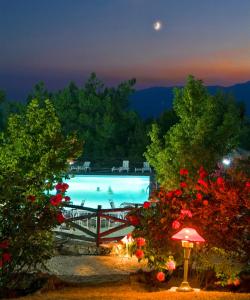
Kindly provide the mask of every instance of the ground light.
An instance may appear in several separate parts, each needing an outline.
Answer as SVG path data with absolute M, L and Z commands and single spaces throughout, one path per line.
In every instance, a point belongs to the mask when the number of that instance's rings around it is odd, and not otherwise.
M 199 235 L 195 229 L 191 228 L 184 228 L 180 231 L 171 237 L 173 238 L 171 239 L 180 240 L 182 241 L 182 246 L 184 249 L 184 274 L 183 281 L 180 286 L 180 287 L 175 290 L 178 291 L 185 292 L 194 291 L 190 286 L 187 280 L 188 274 L 188 263 L 190 255 L 191 249 L 192 247 L 193 249 L 193 242 L 205 242 L 205 240 Z
M 126 250 L 125 257 L 129 257 L 129 243 L 130 245 L 133 241 L 133 239 L 131 233 L 128 234 L 122 238 L 124 239 L 120 240 L 125 244 L 126 248 Z

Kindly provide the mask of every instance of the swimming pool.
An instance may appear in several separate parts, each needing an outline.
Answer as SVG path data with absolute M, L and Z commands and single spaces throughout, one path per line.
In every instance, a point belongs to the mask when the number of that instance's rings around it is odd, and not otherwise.
M 84 201 L 84 206 L 89 207 L 97 208 L 98 205 L 102 205 L 102 208 L 111 208 L 110 202 L 112 201 L 116 208 L 120 207 L 122 203 L 142 203 L 148 199 L 150 178 L 151 177 L 147 176 L 103 175 L 77 175 L 67 180 L 63 181 L 69 184 L 69 188 L 66 194 L 71 197 L 71 201 L 76 205 L 81 205 Z

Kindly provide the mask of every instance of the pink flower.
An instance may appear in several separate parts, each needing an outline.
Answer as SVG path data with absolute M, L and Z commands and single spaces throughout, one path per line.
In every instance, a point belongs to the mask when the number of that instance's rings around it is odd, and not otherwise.
M 138 259 L 142 259 L 144 257 L 144 253 L 143 250 L 139 249 L 137 249 L 135 253 L 135 254 Z
M 187 188 L 187 183 L 185 182 L 181 182 L 180 185 L 181 188 Z
M 161 282 L 165 280 L 165 274 L 162 272 L 158 272 L 156 275 L 156 279 Z
M 0 249 L 7 249 L 9 246 L 9 241 L 7 240 L 5 240 L 1 242 L 0 245 Z
M 136 239 L 137 247 L 139 248 L 143 246 L 145 246 L 146 242 L 144 238 L 140 237 Z
M 169 271 L 171 271 L 175 270 L 176 266 L 174 261 L 172 260 L 171 260 L 167 262 L 166 267 Z
M 180 175 L 183 176 L 187 176 L 188 174 L 188 170 L 183 168 L 184 169 L 180 169 Z
M 178 229 L 180 226 L 181 225 L 179 221 L 177 220 L 176 220 L 172 222 L 172 228 L 174 229 Z
M 65 218 L 62 213 L 58 213 L 57 217 L 56 218 L 59 224 L 60 222 L 60 224 L 63 223 L 65 220 Z
M 245 186 L 247 187 L 245 188 L 250 188 L 250 182 L 246 182 Z
M 148 208 L 151 206 L 151 203 L 147 201 L 145 201 L 143 205 L 143 208 L 147 209 Z
M 192 214 L 190 210 L 183 210 L 185 209 L 181 210 L 181 214 L 184 218 L 184 216 L 188 216 L 188 217 L 192 218 Z

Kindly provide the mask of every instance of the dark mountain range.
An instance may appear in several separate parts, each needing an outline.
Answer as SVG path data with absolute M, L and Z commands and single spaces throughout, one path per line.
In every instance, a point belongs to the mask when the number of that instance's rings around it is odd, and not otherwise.
M 139 113 L 143 118 L 158 117 L 164 110 L 172 108 L 173 92 L 173 87 L 154 87 L 136 91 L 130 98 L 131 103 L 131 107 Z M 247 115 L 250 116 L 250 80 L 248 82 L 227 87 L 219 86 L 207 86 L 208 89 L 211 94 L 215 94 L 219 89 L 226 93 L 232 94 L 238 102 L 242 102 L 245 104 L 246 110 Z

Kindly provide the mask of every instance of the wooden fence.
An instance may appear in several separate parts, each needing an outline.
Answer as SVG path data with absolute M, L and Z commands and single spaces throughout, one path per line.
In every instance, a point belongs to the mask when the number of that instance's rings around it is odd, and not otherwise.
M 71 210 L 65 210 L 66 219 L 61 228 L 67 224 L 69 224 L 71 229 L 73 228 L 83 233 L 80 234 L 70 233 L 63 230 L 55 230 L 56 235 L 58 235 L 64 238 L 68 238 L 86 241 L 89 242 L 95 242 L 97 247 L 102 243 L 113 241 L 117 241 L 123 238 L 125 235 L 117 236 L 108 236 L 116 232 L 122 230 L 132 225 L 124 218 L 127 213 L 135 207 L 120 208 L 102 209 L 102 205 L 98 205 L 97 209 L 93 208 L 75 205 L 67 204 L 64 208 L 71 208 Z M 104 227 L 104 231 L 100 230 Z M 104 219 L 107 222 L 103 222 Z M 134 206 L 137 207 L 139 206 L 137 205 Z M 117 224 L 122 223 L 117 226 Z

